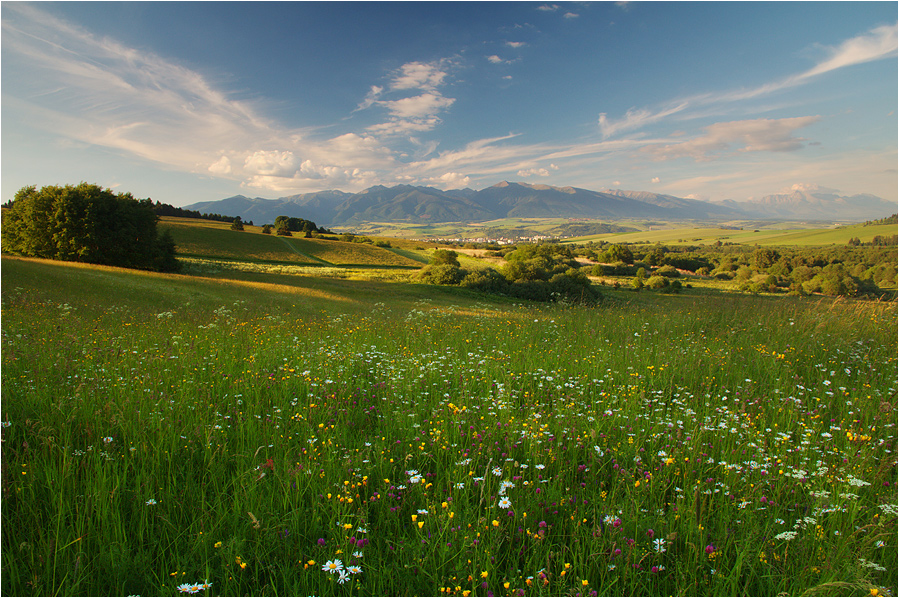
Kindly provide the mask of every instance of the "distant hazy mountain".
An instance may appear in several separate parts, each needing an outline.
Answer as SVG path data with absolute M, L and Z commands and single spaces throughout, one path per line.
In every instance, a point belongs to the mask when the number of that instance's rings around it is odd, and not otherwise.
M 851 196 L 842 196 L 838 190 L 812 185 L 797 185 L 781 193 L 764 196 L 760 199 L 737 202 L 726 202 L 727 207 L 736 207 L 752 217 L 784 219 L 831 220 L 847 220 L 860 221 L 881 218 L 897 212 L 897 204 L 869 194 L 859 194 Z
M 374 186 L 358 193 L 349 193 L 333 190 L 297 195 L 276 199 L 250 198 L 240 195 L 217 201 L 196 203 L 186 208 L 238 217 L 257 224 L 272 223 L 280 215 L 305 218 L 321 226 L 336 227 L 366 222 L 411 222 L 420 223 L 482 221 L 511 217 L 525 218 L 547 217 L 617 219 L 629 218 L 706 220 L 752 218 L 826 220 L 864 220 L 884 217 L 896 212 L 896 205 L 867 193 L 844 198 L 835 190 L 809 185 L 797 185 L 786 193 L 746 202 L 727 201 L 707 202 L 648 192 L 617 190 L 594 191 L 572 187 L 560 187 L 503 181 L 493 186 L 477 191 L 470 189 L 443 191 L 435 188 L 401 185 L 392 187 Z
M 332 218 L 332 224 L 350 224 L 362 222 L 398 222 L 405 221 L 431 223 L 438 222 L 480 221 L 495 218 L 495 214 L 487 210 L 468 198 L 429 187 L 416 187 L 408 185 L 401 185 L 393 187 L 375 186 L 349 197 L 338 206 Z
M 742 215 L 738 205 L 720 205 L 697 200 L 677 197 L 668 195 L 641 191 L 607 190 L 606 193 L 647 203 L 668 210 L 673 214 L 683 214 L 677 217 L 688 219 L 697 219 L 734 218 Z

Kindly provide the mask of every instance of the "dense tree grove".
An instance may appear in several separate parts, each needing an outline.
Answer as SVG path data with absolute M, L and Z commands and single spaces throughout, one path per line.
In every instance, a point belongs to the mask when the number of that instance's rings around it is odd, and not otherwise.
M 729 244 L 706 246 L 673 246 L 642 244 L 632 244 L 629 249 L 635 257 L 632 265 L 619 261 L 592 266 L 591 273 L 597 276 L 607 275 L 634 276 L 639 266 L 652 276 L 680 271 L 736 282 L 739 290 L 751 292 L 779 292 L 795 294 L 819 293 L 836 296 L 882 296 L 885 289 L 895 288 L 897 279 L 896 235 L 889 237 L 875 237 L 872 243 L 862 243 L 854 238 L 846 245 L 803 247 L 779 247 L 775 248 Z M 594 254 L 601 259 L 620 256 L 619 249 L 613 255 L 605 244 L 588 244 L 575 252 L 584 255 Z M 651 286 L 648 280 L 633 285 L 637 287 Z M 658 287 L 662 281 L 652 281 Z
M 284 230 L 292 232 L 315 233 L 329 233 L 332 232 L 323 227 L 319 227 L 313 222 L 302 218 L 282 216 L 275 218 L 274 228 L 278 231 L 278 234 L 283 234 L 279 231 Z
M 75 186 L 46 186 L 38 190 L 33 186 L 25 187 L 18 191 L 2 218 L 3 251 L 24 256 L 160 271 L 177 271 L 180 265 L 175 258 L 175 245 L 167 231 L 161 235 L 157 234 L 157 217 L 151 199 L 137 200 L 129 193 L 117 193 L 94 184 L 82 183 Z
M 571 301 L 592 302 L 599 298 L 599 292 L 591 284 L 586 274 L 580 267 L 570 247 L 553 244 L 521 245 L 505 253 L 506 265 L 501 272 L 491 268 L 487 268 L 470 271 L 461 267 L 456 251 L 438 250 L 433 253 L 430 262 L 418 275 L 420 280 L 433 284 L 456 285 L 491 293 L 502 294 L 522 299 L 541 301 L 567 300 Z

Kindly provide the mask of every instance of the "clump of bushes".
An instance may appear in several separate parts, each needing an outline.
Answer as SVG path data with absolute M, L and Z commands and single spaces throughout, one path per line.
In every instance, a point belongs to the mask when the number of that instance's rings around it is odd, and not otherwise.
M 469 271 L 461 267 L 456 251 L 438 250 L 433 253 L 429 263 L 416 275 L 419 281 L 431 284 L 448 285 L 460 285 L 466 288 L 523 299 L 538 301 L 549 301 L 566 300 L 582 302 L 595 302 L 600 295 L 572 255 L 569 249 L 556 245 L 525 245 L 506 254 L 507 265 L 500 271 L 489 268 Z

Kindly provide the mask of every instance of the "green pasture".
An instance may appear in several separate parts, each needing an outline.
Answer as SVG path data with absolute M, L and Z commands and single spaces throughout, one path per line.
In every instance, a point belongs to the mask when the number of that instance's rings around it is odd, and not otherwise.
M 897 595 L 897 304 L 831 298 L 608 292 L 599 306 L 530 305 L 450 287 L 244 270 L 198 276 L 168 275 L 4 256 L 2 263 L 2 595 L 439 595 L 443 596 L 678 595 Z
M 897 227 L 893 225 L 851 225 L 819 229 L 815 228 L 779 229 L 750 229 L 736 230 L 716 228 L 666 228 L 659 230 L 647 230 L 630 233 L 618 233 L 566 239 L 565 243 L 580 243 L 605 241 L 615 243 L 656 243 L 680 245 L 712 244 L 716 242 L 768 246 L 808 246 L 838 244 L 844 245 L 854 237 L 865 243 L 870 243 L 875 236 L 890 236 L 897 233 Z

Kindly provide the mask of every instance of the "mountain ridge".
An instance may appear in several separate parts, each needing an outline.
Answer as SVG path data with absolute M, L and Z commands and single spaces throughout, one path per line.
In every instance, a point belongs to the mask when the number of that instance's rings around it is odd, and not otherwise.
M 462 189 L 444 191 L 433 187 L 403 184 L 390 187 L 377 185 L 356 193 L 328 190 L 269 199 L 236 195 L 221 200 L 193 203 L 187 209 L 239 216 L 246 221 L 272 223 L 277 216 L 302 217 L 327 227 L 346 226 L 364 222 L 427 223 L 454 222 L 477 222 L 507 218 L 586 218 L 611 219 L 728 220 L 746 218 L 862 221 L 886 216 L 896 211 L 896 206 L 869 193 L 843 197 L 837 190 L 811 185 L 795 185 L 783 192 L 741 202 L 732 200 L 704 201 L 651 192 L 614 189 L 595 191 L 574 187 L 504 181 L 480 190 Z

